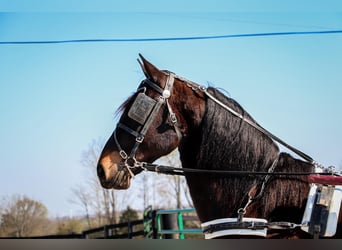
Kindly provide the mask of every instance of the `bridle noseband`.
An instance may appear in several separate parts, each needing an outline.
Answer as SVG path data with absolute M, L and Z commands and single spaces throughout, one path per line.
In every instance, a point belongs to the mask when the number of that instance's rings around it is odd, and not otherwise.
M 149 79 L 143 80 L 140 86 L 144 86 L 137 89 L 137 95 L 128 113 L 129 117 L 139 123 L 143 127 L 138 131 L 132 129 L 124 124 L 119 122 L 114 132 L 114 139 L 119 152 L 119 154 L 122 159 L 122 163 L 132 177 L 134 177 L 133 168 L 143 168 L 143 163 L 136 160 L 136 154 L 140 144 L 142 143 L 147 132 L 159 111 L 162 106 L 166 104 L 171 122 L 180 141 L 182 136 L 175 113 L 173 112 L 168 100 L 171 96 L 175 77 L 174 73 L 168 72 L 166 83 L 164 89 L 160 87 L 155 83 Z M 129 154 L 123 150 L 117 138 L 116 132 L 118 128 L 123 130 L 131 135 L 135 138 L 135 142 Z M 146 87 L 150 87 L 161 95 L 156 98 L 156 100 L 146 95 Z

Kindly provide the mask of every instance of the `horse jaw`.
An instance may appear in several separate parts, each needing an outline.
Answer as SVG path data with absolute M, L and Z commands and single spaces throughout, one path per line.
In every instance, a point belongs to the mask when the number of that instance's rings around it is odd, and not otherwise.
M 97 168 L 98 177 L 103 188 L 110 189 L 129 189 L 130 185 L 131 174 L 125 169 L 127 168 L 120 166 L 121 158 L 118 152 L 114 152 L 109 154 L 102 157 L 99 162 Z

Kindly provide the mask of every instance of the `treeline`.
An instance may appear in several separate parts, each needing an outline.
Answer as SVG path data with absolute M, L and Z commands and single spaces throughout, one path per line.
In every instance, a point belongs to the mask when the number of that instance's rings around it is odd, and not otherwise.
M 0 237 L 28 237 L 50 235 L 65 235 L 75 233 L 81 233 L 81 232 L 89 229 L 89 223 L 95 227 L 97 227 L 109 224 L 108 221 L 102 220 L 103 224 L 99 224 L 100 220 L 95 216 L 90 216 L 87 218 L 86 216 L 72 217 L 58 217 L 52 219 L 48 217 L 48 210 L 43 203 L 32 199 L 26 196 L 14 195 L 8 198 L 3 198 L 0 207 Z M 126 210 L 116 213 L 119 215 L 118 222 L 125 222 L 140 219 L 141 217 L 137 211 L 127 207 Z
M 83 151 L 81 158 L 85 176 L 80 184 L 75 183 L 74 187 L 70 189 L 72 197 L 69 201 L 78 205 L 82 211 L 81 216 L 73 217 L 60 217 L 52 219 L 48 217 L 48 210 L 42 202 L 36 201 L 26 196 L 14 195 L 12 197 L 4 198 L 0 201 L 0 237 L 26 237 L 47 235 L 79 233 L 86 230 L 107 225 L 130 221 L 143 218 L 137 211 L 130 208 L 130 205 L 136 208 L 141 211 L 151 205 L 154 209 L 169 209 L 193 207 L 192 202 L 186 182 L 184 177 L 159 175 L 155 173 L 143 172 L 136 177 L 129 190 L 113 190 L 103 189 L 98 180 L 96 168 L 99 155 L 103 147 L 104 142 L 101 139 L 92 141 L 87 150 Z M 163 158 L 160 163 L 180 167 L 179 157 L 175 151 Z

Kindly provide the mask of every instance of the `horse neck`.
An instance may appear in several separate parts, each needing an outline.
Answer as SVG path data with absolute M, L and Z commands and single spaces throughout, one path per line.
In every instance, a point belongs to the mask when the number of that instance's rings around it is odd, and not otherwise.
M 235 170 L 258 171 L 266 170 L 273 162 L 277 158 L 279 150 L 277 146 L 271 139 L 223 108 L 211 99 L 207 99 L 205 103 L 205 110 L 200 121 L 188 125 L 190 128 L 188 134 L 181 143 L 181 153 L 189 155 L 196 161 L 195 166 L 198 168 Z M 250 120 L 254 120 L 237 102 L 225 96 L 216 89 L 209 88 L 208 90 L 222 102 Z M 197 109 L 192 106 L 191 112 Z M 191 144 L 191 150 L 188 149 Z M 188 147 L 182 147 L 184 145 Z
M 179 147 L 180 155 L 183 167 L 206 169 L 242 170 L 247 171 L 267 171 L 274 161 L 279 155 L 279 150 L 275 143 L 269 138 L 220 107 L 211 100 L 207 100 L 205 104 L 205 111 L 200 122 L 188 125 L 190 129 L 188 134 L 182 141 Z M 186 177 L 193 200 L 195 206 L 201 221 L 207 221 L 212 219 L 236 216 L 236 211 L 245 203 L 248 198 L 248 193 L 253 186 L 262 182 L 263 177 L 233 176 L 227 176 L 188 174 Z M 255 216 L 266 218 L 278 205 L 280 198 L 294 192 L 281 192 L 277 191 L 277 185 L 285 185 L 287 191 L 294 182 L 279 180 L 271 182 L 275 185 L 273 193 L 270 192 L 259 201 L 263 204 L 270 203 L 267 209 L 255 209 L 256 213 Z M 224 96 L 216 90 L 210 89 L 213 94 L 227 105 L 252 120 L 249 114 L 242 109 L 235 101 Z M 277 164 L 287 171 L 293 171 L 286 168 L 291 168 L 288 157 L 281 157 L 282 160 Z M 297 180 L 295 185 L 297 192 L 301 187 L 307 195 L 307 190 L 303 187 L 303 183 Z M 301 196 L 295 205 L 302 204 L 303 200 Z M 273 195 L 279 195 L 279 197 Z

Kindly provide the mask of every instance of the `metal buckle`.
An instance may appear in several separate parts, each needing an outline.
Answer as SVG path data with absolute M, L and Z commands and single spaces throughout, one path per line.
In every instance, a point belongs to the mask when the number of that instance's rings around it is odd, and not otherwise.
M 202 91 L 206 91 L 208 89 L 206 87 L 201 85 L 200 87 L 199 85 L 199 89 Z
M 138 143 L 142 143 L 144 139 L 144 136 L 140 135 L 141 136 L 136 137 L 136 142 Z
M 126 167 L 131 168 L 133 168 L 137 166 L 137 159 L 136 161 L 135 157 L 130 157 L 126 158 L 124 163 Z
M 122 158 L 126 160 L 128 157 L 127 153 L 125 151 L 121 150 L 120 149 L 119 153 Z
M 177 123 L 177 118 L 175 114 L 174 113 L 170 113 L 170 117 L 171 121 L 173 124 Z

